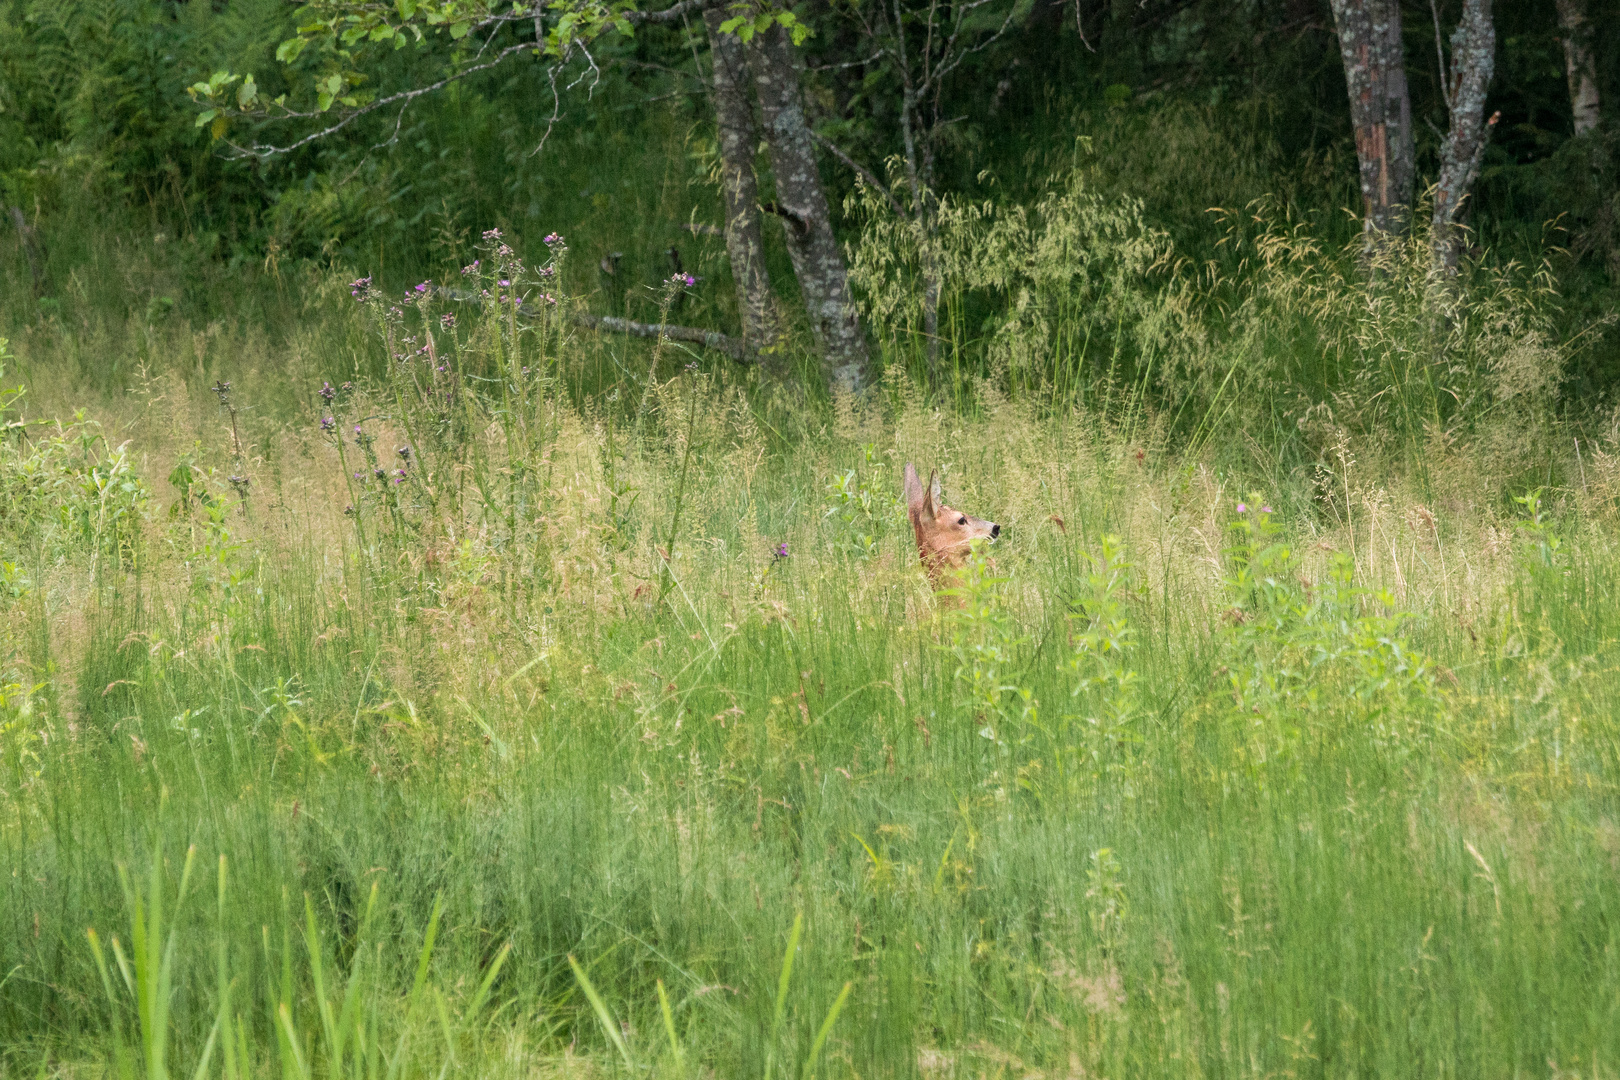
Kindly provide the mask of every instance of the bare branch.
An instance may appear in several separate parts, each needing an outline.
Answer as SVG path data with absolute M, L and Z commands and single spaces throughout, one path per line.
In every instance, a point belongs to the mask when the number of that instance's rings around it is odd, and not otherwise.
M 716 331 L 664 323 L 654 324 L 636 322 L 625 318 L 582 313 L 572 316 L 577 325 L 592 329 L 626 334 L 631 336 L 684 342 L 698 345 L 721 352 L 742 364 L 757 362 L 757 353 L 738 339 Z
M 1094 53 L 1097 51 L 1091 45 L 1083 29 L 1081 4 L 1083 0 L 1075 0 L 1076 27 L 1081 41 L 1085 48 L 1090 52 Z
M 908 216 L 905 209 L 888 188 L 867 168 L 856 161 L 836 144 L 812 130 L 811 137 L 816 143 L 832 154 L 864 180 L 872 188 L 883 195 L 897 215 L 903 218 Z
M 496 67 L 511 55 L 534 48 L 533 42 L 504 48 L 488 61 L 459 71 L 430 84 L 386 96 L 353 110 L 337 122 L 284 146 L 256 145 L 250 148 L 233 143 L 228 143 L 235 151 L 243 156 L 262 160 L 290 152 L 338 132 L 356 120 L 375 111 L 397 104 L 407 105 L 417 98 L 436 92 L 477 72 Z M 289 110 L 284 115 L 273 119 L 294 119 L 322 115 L 318 113 L 296 112 Z
M 680 0 L 668 8 L 653 12 L 633 11 L 624 12 L 625 18 L 634 25 L 670 25 L 680 21 L 690 14 L 699 14 L 707 8 L 720 4 L 724 0 Z

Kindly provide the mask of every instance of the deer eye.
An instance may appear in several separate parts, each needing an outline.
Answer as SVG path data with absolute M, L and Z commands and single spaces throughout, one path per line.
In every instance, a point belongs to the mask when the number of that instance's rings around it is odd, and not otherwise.
M 964 516 L 958 519 L 957 525 L 966 526 L 968 523 L 968 519 Z

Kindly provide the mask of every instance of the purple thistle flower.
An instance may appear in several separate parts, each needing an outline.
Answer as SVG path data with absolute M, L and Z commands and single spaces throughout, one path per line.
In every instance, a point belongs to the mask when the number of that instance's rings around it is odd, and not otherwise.
M 446 313 L 440 316 L 440 324 L 442 329 L 447 330 L 453 329 L 456 324 L 456 319 L 454 313 Z
M 1268 505 L 1263 505 L 1260 509 L 1259 513 L 1266 514 L 1270 514 L 1273 512 L 1271 507 Z
M 486 240 L 499 239 L 502 235 L 501 229 L 495 228 L 483 232 L 482 238 Z
M 402 446 L 397 449 L 397 453 L 400 458 L 407 461 L 411 458 L 411 448 L 408 446 Z
M 376 467 L 373 471 L 375 476 L 379 479 L 384 479 L 387 475 L 387 471 L 380 467 Z
M 331 416 L 327 416 L 320 420 L 320 427 L 323 432 L 332 432 L 335 428 L 335 418 Z
M 788 557 L 789 551 L 787 542 L 783 541 L 778 544 L 775 550 L 774 555 L 776 559 L 784 559 Z
M 320 397 L 329 402 L 334 398 L 335 391 L 329 382 L 323 382 L 323 386 L 318 393 Z
M 560 234 L 553 232 L 543 238 L 543 243 L 550 245 L 560 244 L 563 239 Z
M 415 288 L 416 293 L 425 293 L 430 289 L 431 282 L 424 282 L 419 284 Z
M 1247 513 L 1249 509 L 1246 503 L 1240 502 L 1237 505 L 1237 512 L 1241 514 Z
M 510 287 L 511 283 L 509 279 L 503 279 L 496 282 L 500 287 L 505 288 Z

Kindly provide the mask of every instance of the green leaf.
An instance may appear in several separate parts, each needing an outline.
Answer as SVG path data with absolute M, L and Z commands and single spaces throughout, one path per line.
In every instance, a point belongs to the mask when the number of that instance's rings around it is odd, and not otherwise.
M 408 20 L 412 18 L 417 9 L 417 5 L 416 0 L 396 0 L 395 7 L 397 12 L 402 20 Z
M 458 40 L 466 36 L 470 30 L 470 23 L 465 21 L 454 23 L 450 28 L 450 37 L 454 40 Z
M 308 39 L 303 37 L 296 37 L 282 42 L 277 48 L 276 57 L 279 62 L 290 63 L 297 59 L 308 43 Z
M 333 95 L 328 93 L 324 90 L 320 90 L 317 94 L 317 106 L 319 111 L 324 112 L 330 108 L 333 101 Z
M 219 115 L 214 118 L 211 129 L 212 136 L 215 140 L 222 138 L 227 129 L 227 118 L 223 115 Z
M 245 110 L 253 106 L 257 97 L 257 88 L 253 77 L 250 73 L 246 78 L 239 89 L 237 97 L 239 107 Z
M 369 36 L 369 41 L 376 42 L 390 39 L 397 33 L 394 27 L 385 23 L 372 30 Z
M 210 121 L 214 119 L 219 113 L 219 109 L 208 109 L 199 115 L 195 122 L 195 127 L 200 128 L 204 126 Z
M 329 97 L 334 97 L 341 92 L 344 86 L 344 80 L 342 74 L 332 74 L 324 80 L 322 87 Z

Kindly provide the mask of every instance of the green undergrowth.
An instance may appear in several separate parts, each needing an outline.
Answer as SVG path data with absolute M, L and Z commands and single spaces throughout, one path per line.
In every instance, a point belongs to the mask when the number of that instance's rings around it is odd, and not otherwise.
M 254 398 L 278 383 L 149 376 L 134 399 L 51 423 L 13 396 L 0 470 L 9 659 L 0 711 L 0 1028 L 8 1073 L 314 1077 L 565 1073 L 941 1076 L 1233 1073 L 1334 1075 L 1602 1071 L 1617 1057 L 1615 568 L 1616 444 L 1612 436 L 1557 464 L 1578 482 L 1525 492 L 1483 442 L 1433 443 L 1420 473 L 1388 446 L 1343 430 L 1314 471 L 1223 466 L 1212 451 L 1177 457 L 1141 434 L 1159 422 L 1143 407 L 1011 399 L 981 382 L 971 411 L 940 410 L 894 366 L 868 401 L 799 406 L 808 435 L 773 425 L 788 406 L 675 346 L 605 352 L 568 323 L 566 293 L 526 317 L 497 280 L 555 280 L 566 246 L 528 267 L 491 236 L 488 298 L 393 301 L 358 283 L 351 338 L 367 363 L 340 360 L 267 413 Z M 905 461 L 942 470 L 947 502 L 1004 525 L 942 598 L 927 589 L 899 499 Z M 611 395 L 580 389 L 589 364 L 624 368 Z

